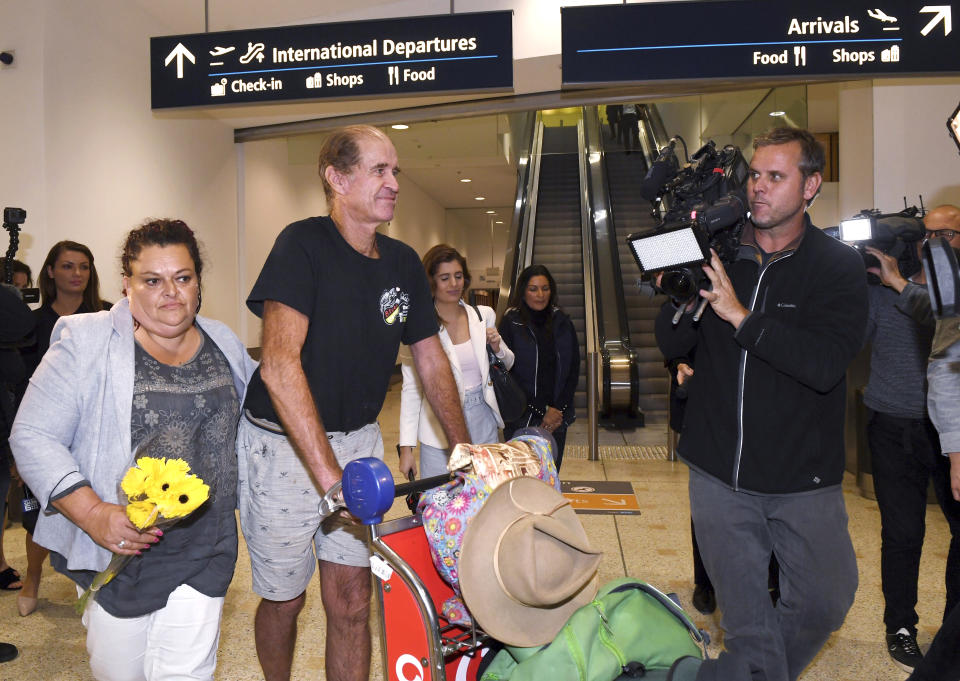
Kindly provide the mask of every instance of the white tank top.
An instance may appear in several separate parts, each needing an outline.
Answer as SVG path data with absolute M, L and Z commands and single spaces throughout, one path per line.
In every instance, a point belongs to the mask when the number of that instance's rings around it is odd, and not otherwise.
M 471 341 L 464 342 L 464 343 L 453 345 L 460 365 L 463 378 L 463 387 L 466 392 L 480 385 L 482 380 L 481 373 L 474 354 Z

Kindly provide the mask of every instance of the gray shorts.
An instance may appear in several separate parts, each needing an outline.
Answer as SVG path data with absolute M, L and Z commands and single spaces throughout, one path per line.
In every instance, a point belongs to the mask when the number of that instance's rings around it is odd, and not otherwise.
M 239 480 L 239 508 L 241 525 L 251 560 L 253 591 L 262 597 L 274 601 L 291 600 L 305 591 L 319 560 L 350 566 L 367 567 L 370 561 L 366 526 L 348 524 L 337 514 L 321 523 L 319 513 L 320 496 L 307 469 L 285 436 L 267 431 L 241 417 L 238 432 Z M 383 443 L 378 425 L 374 423 L 348 433 L 332 432 L 327 434 L 341 468 L 354 459 L 371 456 L 383 460 Z

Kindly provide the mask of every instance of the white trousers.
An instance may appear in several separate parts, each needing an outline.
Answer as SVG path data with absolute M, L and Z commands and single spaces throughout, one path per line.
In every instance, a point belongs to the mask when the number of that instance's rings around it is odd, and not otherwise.
M 211 598 L 186 585 L 181 585 L 172 592 L 165 607 L 141 617 L 120 618 L 110 615 L 94 600 L 87 606 L 82 620 L 87 630 L 87 649 L 93 674 L 98 681 L 210 681 L 214 674 L 224 598 Z

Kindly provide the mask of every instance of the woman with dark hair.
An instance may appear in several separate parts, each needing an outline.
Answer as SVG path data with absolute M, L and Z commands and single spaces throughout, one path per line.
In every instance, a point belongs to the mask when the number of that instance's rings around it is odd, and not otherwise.
M 488 345 L 509 369 L 513 362 L 513 352 L 501 339 L 496 327 L 494 310 L 486 306 L 472 306 L 465 303 L 463 297 L 471 281 L 466 259 L 454 248 L 444 243 L 431 248 L 424 256 L 422 261 L 430 284 L 439 323 L 441 344 L 450 361 L 471 439 L 475 443 L 497 442 L 499 429 L 504 426 L 489 377 Z M 423 388 L 412 359 L 405 345 L 401 352 L 402 384 L 399 439 L 400 471 L 405 475 L 416 474 L 413 451 L 418 441 L 420 445 L 420 475 L 425 478 L 446 473 L 449 445 L 438 420 L 424 396 Z
M 57 320 L 63 316 L 109 310 L 112 304 L 100 298 L 99 281 L 92 253 L 88 247 L 77 242 L 65 240 L 57 243 L 49 251 L 39 273 L 38 280 L 41 296 L 41 307 L 36 309 L 35 344 L 25 349 L 22 354 L 28 370 L 31 374 L 40 363 L 50 344 L 50 337 Z M 33 534 L 40 509 L 34 503 L 34 508 L 24 511 L 22 520 L 26 533 L 27 570 L 22 589 L 17 599 L 18 612 L 22 616 L 29 616 L 39 605 L 38 594 L 44 561 L 48 553 L 46 549 L 33 541 Z M 30 488 L 24 488 L 24 495 L 26 502 L 35 501 Z
M 41 307 L 36 310 L 37 322 L 36 331 L 38 344 L 35 359 L 37 364 L 49 346 L 50 334 L 59 317 L 73 314 L 95 312 L 110 309 L 111 303 L 100 299 L 100 284 L 92 253 L 88 247 L 77 242 L 65 240 L 57 243 L 49 251 L 39 273 L 38 281 L 41 297 Z
M 223 324 L 197 315 L 203 264 L 193 231 L 180 220 L 153 220 L 129 233 L 121 256 L 124 298 L 108 311 L 64 317 L 55 325 L 49 349 L 31 379 L 9 439 L 20 473 L 44 509 L 37 523 L 35 541 L 51 550 L 51 565 L 85 590 L 116 553 L 133 557 L 130 563 L 90 599 L 82 620 L 87 628 L 87 648 L 94 677 L 101 681 L 133 681 L 213 678 L 224 596 L 233 575 L 238 547 L 235 513 L 238 478 L 236 435 L 240 406 L 254 365 L 237 336 Z M 211 498 L 185 520 L 164 531 L 152 527 L 140 532 L 129 520 L 117 486 L 137 455 L 182 460 L 211 487 Z
M 510 305 L 499 326 L 502 338 L 515 352 L 515 360 L 511 373 L 527 394 L 528 409 L 519 422 L 505 424 L 504 438 L 508 440 L 519 427 L 540 426 L 552 433 L 557 445 L 555 460 L 558 472 L 561 464 L 567 428 L 575 419 L 574 395 L 579 377 L 580 359 L 578 339 L 571 318 L 556 305 L 557 295 L 556 284 L 549 270 L 544 265 L 530 265 L 521 272 L 511 294 Z

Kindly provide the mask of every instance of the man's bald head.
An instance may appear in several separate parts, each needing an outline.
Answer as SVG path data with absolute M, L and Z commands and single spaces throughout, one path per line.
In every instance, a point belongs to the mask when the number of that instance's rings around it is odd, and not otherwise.
M 923 219 L 927 238 L 942 236 L 948 237 L 952 247 L 960 250 L 960 208 L 953 205 L 945 204 L 930 210 Z M 944 230 L 950 230 L 954 232 L 952 236 L 948 234 L 940 234 Z

